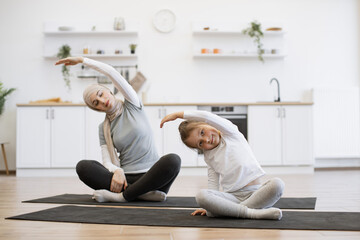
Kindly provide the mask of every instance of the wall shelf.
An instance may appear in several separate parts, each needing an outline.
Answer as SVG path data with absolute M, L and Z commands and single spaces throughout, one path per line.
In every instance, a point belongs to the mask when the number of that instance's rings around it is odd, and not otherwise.
M 45 22 L 43 31 L 44 41 L 43 58 L 52 60 L 55 59 L 60 47 L 66 44 L 70 46 L 72 56 L 81 56 L 98 59 L 101 59 L 106 62 L 111 61 L 114 65 L 119 60 L 123 64 L 136 64 L 138 56 L 130 53 L 130 44 L 138 44 L 138 28 L 136 23 L 128 22 L 126 30 L 114 30 L 112 22 L 99 23 L 83 22 Z M 106 54 L 95 54 L 99 51 L 102 51 Z M 67 30 L 59 30 L 59 29 L 67 27 Z M 115 54 L 118 50 L 122 54 Z M 93 54 L 85 54 L 86 51 Z M 96 30 L 90 30 L 96 27 Z
M 212 36 L 231 35 L 242 36 L 246 37 L 248 35 L 243 34 L 242 31 L 223 31 L 205 30 L 201 30 L 199 31 L 193 31 L 193 35 L 202 36 Z M 286 32 L 284 31 L 264 31 L 264 36 L 283 36 Z
M 47 36 L 79 36 L 83 35 L 96 36 L 137 36 L 139 32 L 135 31 L 44 31 L 43 34 Z
M 126 59 L 137 59 L 138 56 L 135 54 L 73 54 L 72 56 L 76 57 L 79 56 L 91 58 L 97 59 L 95 58 L 109 58 Z M 56 59 L 58 58 L 54 55 L 44 55 L 43 57 L 47 59 Z
M 194 54 L 194 58 L 256 58 L 259 56 L 256 54 Z M 283 58 L 287 55 L 281 54 L 262 54 L 263 58 Z
M 194 22 L 192 34 L 193 36 L 193 57 L 196 59 L 215 59 L 238 58 L 258 58 L 257 50 L 257 46 L 254 42 L 254 38 L 252 38 L 246 34 L 243 34 L 243 29 L 247 29 L 250 23 L 230 22 L 210 22 Z M 263 31 L 264 36 L 261 38 L 262 48 L 266 54 L 262 55 L 264 59 L 276 59 L 280 60 L 284 58 L 286 52 L 284 49 L 284 36 L 287 32 L 283 30 L 282 24 L 262 24 L 262 29 L 278 28 L 282 30 Z

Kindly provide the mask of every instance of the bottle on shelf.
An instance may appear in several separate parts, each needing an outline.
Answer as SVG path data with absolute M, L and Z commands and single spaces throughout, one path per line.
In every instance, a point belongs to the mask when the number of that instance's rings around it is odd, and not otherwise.
M 83 54 L 91 54 L 91 50 L 89 45 L 85 45 L 83 48 Z

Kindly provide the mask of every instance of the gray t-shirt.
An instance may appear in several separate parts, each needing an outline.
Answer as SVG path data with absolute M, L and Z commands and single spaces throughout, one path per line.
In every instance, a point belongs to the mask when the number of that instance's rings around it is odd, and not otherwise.
M 155 145 L 151 128 L 142 105 L 138 107 L 134 105 L 126 99 L 123 106 L 123 112 L 111 122 L 111 137 L 112 137 L 114 146 L 119 154 L 120 166 L 124 171 L 126 173 L 137 173 L 144 172 L 153 166 L 153 164 L 158 161 L 159 157 Z M 99 126 L 99 131 L 100 145 L 106 145 L 103 129 L 103 122 Z

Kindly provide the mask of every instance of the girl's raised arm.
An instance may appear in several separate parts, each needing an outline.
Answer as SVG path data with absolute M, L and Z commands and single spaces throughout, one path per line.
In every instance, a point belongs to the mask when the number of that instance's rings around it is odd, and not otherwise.
M 237 126 L 236 126 L 230 121 L 226 119 L 212 113 L 205 111 L 194 110 L 192 111 L 185 111 L 183 114 L 183 118 L 185 119 L 199 121 L 205 122 L 210 125 L 221 131 L 222 133 L 227 134 L 232 134 L 236 132 L 239 132 Z
M 160 124 L 160 128 L 162 128 L 164 124 L 165 123 L 171 121 L 173 121 L 179 118 L 181 118 L 182 119 L 184 115 L 184 112 L 177 112 L 169 114 L 163 118 Z

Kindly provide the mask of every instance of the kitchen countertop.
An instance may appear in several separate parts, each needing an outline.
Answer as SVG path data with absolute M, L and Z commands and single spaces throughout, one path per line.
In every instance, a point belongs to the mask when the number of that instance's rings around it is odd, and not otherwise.
M 197 106 L 240 106 L 259 105 L 313 105 L 313 103 L 311 102 L 285 102 L 287 101 L 281 102 L 280 102 L 260 101 L 258 102 L 239 102 L 219 103 L 146 103 L 143 105 L 148 106 Z
M 76 103 L 66 102 L 62 103 L 50 102 L 45 103 L 45 102 L 43 103 L 28 103 L 20 104 L 16 104 L 17 107 L 21 107 L 34 106 L 87 106 L 83 103 Z
M 313 105 L 313 102 L 307 102 L 293 101 L 285 102 L 287 101 L 281 102 L 260 101 L 258 102 L 242 102 L 220 103 L 144 103 L 144 106 L 241 106 L 272 105 Z M 58 103 L 50 102 L 48 103 L 33 103 L 21 104 L 17 104 L 18 107 L 33 106 L 87 106 L 83 103 L 68 103 L 70 102 Z

